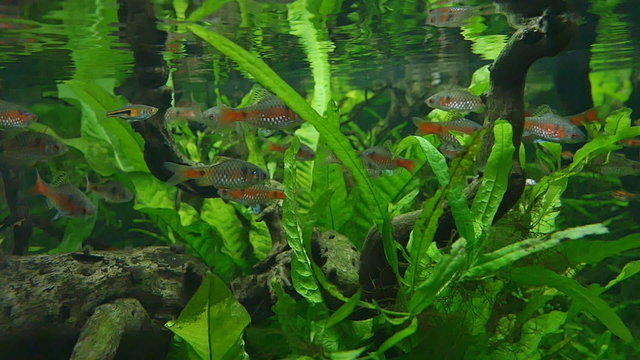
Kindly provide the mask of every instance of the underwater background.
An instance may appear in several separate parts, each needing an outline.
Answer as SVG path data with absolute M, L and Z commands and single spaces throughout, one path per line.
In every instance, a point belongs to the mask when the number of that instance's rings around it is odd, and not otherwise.
M 500 1 L 464 0 L 106 0 L 0 1 L 0 359 L 634 359 L 640 357 L 640 144 L 640 8 L 635 0 Z

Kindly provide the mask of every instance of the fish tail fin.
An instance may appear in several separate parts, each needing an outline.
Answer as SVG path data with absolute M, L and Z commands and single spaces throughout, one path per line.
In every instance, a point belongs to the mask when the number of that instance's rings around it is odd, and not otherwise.
M 189 179 L 186 175 L 186 173 L 189 168 L 189 166 L 179 164 L 170 162 L 164 162 L 163 164 L 166 169 L 174 174 L 167 180 L 166 179 L 166 184 L 170 186 L 174 186 Z
M 406 159 L 396 159 L 395 161 L 397 165 L 406 169 L 410 172 L 413 172 L 415 168 L 416 164 L 414 160 Z
M 38 170 L 36 168 L 36 173 L 37 177 L 36 184 L 32 187 L 31 192 L 34 194 L 38 194 L 43 195 L 45 194 L 47 190 L 47 186 L 44 182 L 39 174 Z
M 594 108 L 587 110 L 584 112 L 569 117 L 569 120 L 574 124 L 580 126 L 580 125 L 584 125 L 586 123 L 590 123 L 599 121 L 598 112 L 597 108 Z

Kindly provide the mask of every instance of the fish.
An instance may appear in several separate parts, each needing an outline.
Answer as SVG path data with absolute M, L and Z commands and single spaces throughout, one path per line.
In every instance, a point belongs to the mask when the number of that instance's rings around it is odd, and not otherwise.
M 106 114 L 107 117 L 118 117 L 126 120 L 133 121 L 140 121 L 145 120 L 153 116 L 158 112 L 158 108 L 152 106 L 137 104 L 129 104 L 121 108 L 115 110 L 109 111 Z
M 20 165 L 32 166 L 35 162 L 45 160 L 68 153 L 68 147 L 58 139 L 48 134 L 36 132 L 23 132 L 5 140 L 0 143 L 0 163 L 15 166 L 22 166 Z
M 367 162 L 372 162 L 376 166 L 382 170 L 392 170 L 400 167 L 404 168 L 410 172 L 413 172 L 415 168 L 416 162 L 412 160 L 398 157 L 394 158 L 392 153 L 386 148 L 381 146 L 377 146 L 364 150 L 361 154 L 361 158 Z
M 440 145 L 439 150 L 446 158 L 451 159 L 455 158 L 460 152 L 464 150 L 464 148 L 459 144 L 455 144 L 444 142 Z
M 23 128 L 29 126 L 32 122 L 37 121 L 38 118 L 36 114 L 25 108 L 19 105 L 1 100 L 0 101 L 0 128 Z
M 269 93 L 252 105 L 240 108 L 232 108 L 225 105 L 220 105 L 206 110 L 204 114 L 208 119 L 207 125 L 215 129 L 231 125 L 237 122 L 244 122 L 258 128 L 274 130 L 282 130 L 300 125 L 303 121 L 295 112 L 288 107 L 278 98 L 274 95 Z
M 174 185 L 189 180 L 194 180 L 197 185 L 202 186 L 211 186 L 229 188 L 242 188 L 263 182 L 268 179 L 268 175 L 266 171 L 256 165 L 249 162 L 237 159 L 224 158 L 224 159 L 212 165 L 184 165 L 168 162 L 164 163 L 165 168 L 173 173 L 172 177 L 167 180 L 167 185 Z
M 52 185 L 44 182 L 38 172 L 35 186 L 32 189 L 32 193 L 45 196 L 49 201 L 58 211 L 53 220 L 61 217 L 80 218 L 90 218 L 96 215 L 96 208 L 88 197 L 76 187 L 71 184 Z
M 616 190 L 611 192 L 611 195 L 614 199 L 626 202 L 630 202 L 636 200 L 638 196 L 637 194 L 631 193 L 624 190 Z
M 439 136 L 442 141 L 450 144 L 459 145 L 457 138 L 450 132 L 452 130 L 461 132 L 467 134 L 471 134 L 483 128 L 481 125 L 473 121 L 467 119 L 461 118 L 454 120 L 443 122 L 431 122 L 418 118 L 414 118 L 414 122 L 418 128 L 418 132 L 420 135 L 435 134 Z
M 561 156 L 562 160 L 566 160 L 569 161 L 573 159 L 575 154 L 573 152 L 566 150 L 564 151 L 562 151 Z
M 626 158 L 624 154 L 613 153 L 609 155 L 611 156 L 601 155 L 595 158 L 589 163 L 587 168 L 592 171 L 603 175 L 620 177 L 625 176 L 636 176 L 640 175 L 640 161 L 637 161 Z
M 246 206 L 261 205 L 270 203 L 274 201 L 285 199 L 285 194 L 282 189 L 282 185 L 272 180 L 269 184 L 258 184 L 243 188 L 238 188 L 234 189 L 228 188 L 219 188 L 218 193 L 220 197 L 226 200 L 234 201 Z
M 315 159 L 316 153 L 310 147 L 306 145 L 301 143 L 298 151 L 296 155 L 296 159 L 302 161 L 310 161 Z M 274 143 L 269 143 L 267 150 L 280 152 L 284 153 L 290 146 L 290 144 L 283 145 Z
M 580 128 L 567 119 L 554 113 L 546 106 L 541 106 L 532 117 L 525 117 L 523 135 L 523 139 L 529 140 L 533 139 L 561 143 L 576 143 L 585 142 L 587 138 Z
M 475 95 L 463 89 L 452 89 L 439 92 L 429 97 L 424 102 L 430 107 L 446 111 L 453 110 L 464 112 L 478 112 L 483 110 L 485 106 L 480 96 Z
M 490 6 L 460 6 L 442 7 L 431 9 L 428 12 L 426 22 L 429 25 L 440 27 L 459 27 L 465 24 L 470 17 L 482 15 L 489 15 L 495 13 L 495 7 L 488 5 Z
M 640 147 L 640 139 L 638 138 L 629 138 L 631 139 L 627 139 L 618 141 L 618 143 L 626 147 Z
M 197 107 L 191 106 L 189 107 L 171 107 L 167 109 L 164 116 L 164 120 L 169 123 L 181 120 L 188 121 L 199 121 L 202 119 L 203 115 L 202 111 Z
M 598 122 L 600 120 L 598 116 L 598 109 L 593 108 L 584 112 L 574 115 L 567 116 L 567 119 L 575 125 L 577 126 L 581 126 L 588 123 Z
M 117 181 L 113 180 L 108 180 L 102 183 L 92 183 L 87 178 L 87 191 L 91 191 L 97 194 L 101 197 L 106 201 L 110 203 L 125 203 L 131 201 L 134 197 L 134 193 L 128 188 L 121 183 Z

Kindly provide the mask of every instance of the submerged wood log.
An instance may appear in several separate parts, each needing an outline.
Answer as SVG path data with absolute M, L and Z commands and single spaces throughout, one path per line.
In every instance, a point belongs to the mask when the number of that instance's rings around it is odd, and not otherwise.
M 23 346 L 43 338 L 49 342 L 74 343 L 79 330 L 99 305 L 111 302 L 120 298 L 132 298 L 138 300 L 155 323 L 160 327 L 166 321 L 176 317 L 197 289 L 207 269 L 205 265 L 189 255 L 176 253 L 167 247 L 148 247 L 131 250 L 111 251 L 98 251 L 92 254 L 75 253 L 26 256 L 4 256 L 0 261 L 0 337 L 0 353 L 23 351 Z M 170 338 L 166 332 L 165 347 Z
M 487 102 L 488 110 L 484 125 L 490 129 L 483 140 L 483 147 L 478 157 L 478 167 L 481 173 L 495 142 L 492 130 L 497 119 L 504 119 L 511 123 L 513 130 L 513 141 L 515 148 L 519 150 L 524 124 L 524 89 L 526 77 L 529 67 L 538 59 L 555 55 L 567 47 L 576 29 L 576 25 L 572 18 L 565 13 L 559 13 L 557 9 L 564 10 L 564 6 L 555 6 L 553 11 L 549 9 L 538 9 L 538 13 L 543 15 L 530 19 L 527 24 L 514 33 L 505 47 L 490 69 L 490 90 Z M 367 236 L 362 252 L 360 271 L 360 284 L 364 290 L 364 298 L 382 301 L 386 298 L 394 299 L 398 284 L 385 257 L 382 239 L 377 229 L 372 229 Z M 493 221 L 498 220 L 514 206 L 524 190 L 525 176 L 516 150 L 514 155 L 508 188 Z M 422 211 L 415 211 L 392 219 L 394 239 L 404 246 L 408 243 L 409 235 Z M 439 227 L 434 240 L 441 247 L 449 242 L 456 227 L 450 210 L 446 209 L 445 213 L 440 220 Z M 479 181 L 474 181 L 467 191 L 467 199 L 472 200 L 476 192 L 472 187 L 478 188 Z
M 140 331 L 145 327 L 150 327 L 150 321 L 146 312 L 138 300 L 134 299 L 118 299 L 112 303 L 104 304 L 97 307 L 82 329 L 81 333 L 70 358 L 72 360 L 109 360 L 113 358 L 117 351 L 121 340 L 125 333 L 136 333 Z

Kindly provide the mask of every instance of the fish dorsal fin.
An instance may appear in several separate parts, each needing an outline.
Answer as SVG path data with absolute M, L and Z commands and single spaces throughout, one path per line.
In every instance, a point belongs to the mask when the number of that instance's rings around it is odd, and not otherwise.
M 63 171 L 59 171 L 55 173 L 54 174 L 50 185 L 55 186 L 61 185 L 62 184 L 69 183 L 69 177 L 67 173 Z
M 225 156 L 219 155 L 215 157 L 214 156 L 213 163 L 210 165 L 216 165 L 225 161 L 233 160 L 233 158 Z
M 449 110 L 446 117 L 446 121 L 452 121 L 462 119 L 464 118 L 462 114 L 459 111 L 455 110 Z
M 248 104 L 251 105 L 259 103 L 267 99 L 275 97 L 275 95 L 274 94 L 270 92 L 262 86 L 258 84 L 255 84 L 252 88 L 249 94 L 249 100 Z
M 412 117 L 412 122 L 413 122 L 415 126 L 419 127 L 421 123 L 429 122 L 428 120 L 418 117 Z
M 540 117 L 549 114 L 553 114 L 553 111 L 548 105 L 544 104 L 545 105 L 541 105 L 536 108 L 533 115 L 535 117 Z

